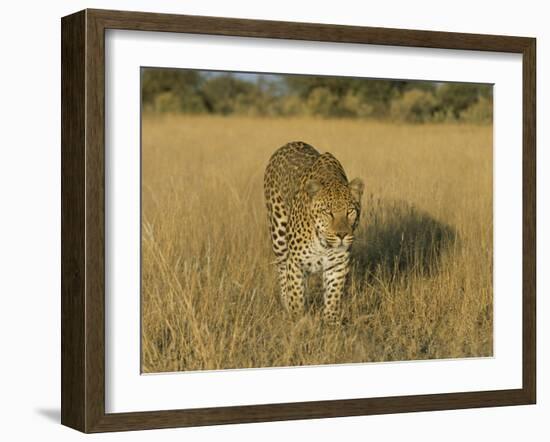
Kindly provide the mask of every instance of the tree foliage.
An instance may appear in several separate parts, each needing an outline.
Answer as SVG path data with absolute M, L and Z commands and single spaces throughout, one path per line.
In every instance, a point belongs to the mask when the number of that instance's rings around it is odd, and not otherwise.
M 488 85 L 457 83 L 444 83 L 321 76 L 213 73 L 193 70 L 146 68 L 142 70 L 142 103 L 145 111 L 160 112 L 208 113 L 222 115 L 293 116 L 306 115 L 318 117 L 353 118 L 384 118 L 417 123 L 446 120 L 492 122 L 492 88 Z

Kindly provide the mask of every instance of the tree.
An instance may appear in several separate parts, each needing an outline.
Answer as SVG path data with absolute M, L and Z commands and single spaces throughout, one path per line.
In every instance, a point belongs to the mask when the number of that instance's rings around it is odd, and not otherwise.
M 211 112 L 226 115 L 235 112 L 238 108 L 242 108 L 247 105 L 253 105 L 257 89 L 253 83 L 239 79 L 230 74 L 211 77 L 204 82 L 201 92 L 207 108 Z
M 157 107 L 159 100 L 163 103 L 170 102 L 169 110 L 173 111 L 177 110 L 191 112 L 199 112 L 204 110 L 204 104 L 200 96 L 200 91 L 202 83 L 202 77 L 197 71 L 181 69 L 149 68 L 144 68 L 141 73 L 142 91 L 142 101 L 145 106 Z
M 459 118 L 461 113 L 478 101 L 480 96 L 487 91 L 488 87 L 486 85 L 462 83 L 444 83 L 439 88 L 436 95 L 438 102 L 439 110 L 446 112 L 451 112 L 455 118 Z

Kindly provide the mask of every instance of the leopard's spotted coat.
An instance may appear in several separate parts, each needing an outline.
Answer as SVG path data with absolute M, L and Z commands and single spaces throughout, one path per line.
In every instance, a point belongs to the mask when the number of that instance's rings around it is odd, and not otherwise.
M 278 268 L 281 299 L 288 312 L 295 316 L 303 312 L 304 304 L 305 278 L 309 273 L 323 272 L 324 307 L 323 316 L 327 322 L 337 322 L 340 317 L 342 294 L 349 269 L 350 249 L 360 213 L 363 184 L 359 178 L 349 182 L 339 161 L 330 153 L 321 154 L 313 147 L 303 142 L 291 142 L 278 149 L 269 160 L 264 177 L 264 189 L 273 250 Z

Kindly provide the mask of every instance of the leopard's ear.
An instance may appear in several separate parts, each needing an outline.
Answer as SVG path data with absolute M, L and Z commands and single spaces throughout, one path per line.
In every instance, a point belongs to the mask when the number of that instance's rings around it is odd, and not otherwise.
M 308 180 L 305 186 L 305 189 L 309 196 L 312 197 L 321 189 L 321 183 L 317 180 L 313 179 L 309 179 L 311 180 Z
M 363 181 L 359 178 L 355 178 L 349 183 L 349 187 L 351 192 L 352 198 L 356 201 L 354 202 L 360 203 L 364 188 L 364 184 Z

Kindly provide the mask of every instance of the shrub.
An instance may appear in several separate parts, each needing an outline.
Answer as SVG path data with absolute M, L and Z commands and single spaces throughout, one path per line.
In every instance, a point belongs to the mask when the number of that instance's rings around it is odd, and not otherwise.
M 154 102 L 153 107 L 156 112 L 163 113 L 168 112 L 173 113 L 181 111 L 181 103 L 179 98 L 173 92 L 166 92 L 158 93 L 154 98 Z
M 437 102 L 433 94 L 430 92 L 417 89 L 412 89 L 403 93 L 401 97 L 392 101 L 390 108 L 390 115 L 393 119 L 402 121 L 419 123 L 429 121 L 432 117 L 435 111 Z
M 356 117 L 368 117 L 373 115 L 374 111 L 374 107 L 366 102 L 362 97 L 357 94 L 352 92 L 348 92 L 341 100 L 340 111 L 341 116 Z
M 445 83 L 438 88 L 436 95 L 440 109 L 452 112 L 455 118 L 459 118 L 461 113 L 477 102 L 483 91 L 487 89 L 486 85 L 462 83 Z
M 338 97 L 329 90 L 331 89 L 324 87 L 317 87 L 311 91 L 307 99 L 307 108 L 308 112 L 312 115 L 319 116 L 329 116 L 333 114 L 334 110 L 338 103 Z
M 291 116 L 302 115 L 307 113 L 307 106 L 304 99 L 296 95 L 289 95 L 280 98 L 280 110 L 278 115 Z
M 483 97 L 480 97 L 478 101 L 459 114 L 462 121 L 473 123 L 485 123 L 483 124 L 491 123 L 493 119 L 493 103 L 491 99 Z

